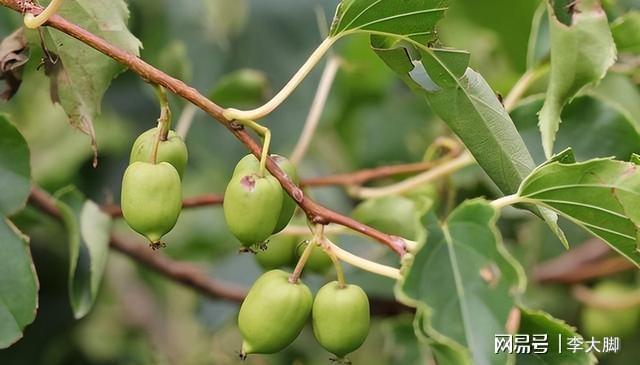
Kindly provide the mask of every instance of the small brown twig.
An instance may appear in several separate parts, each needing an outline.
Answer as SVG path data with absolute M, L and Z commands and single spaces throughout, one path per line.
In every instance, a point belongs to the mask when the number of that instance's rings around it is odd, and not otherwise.
M 131 242 L 120 236 L 112 235 L 110 242 L 111 247 L 161 274 L 185 285 L 189 286 L 210 297 L 237 302 L 243 300 L 246 290 L 236 285 L 219 281 L 210 277 L 201 270 L 191 264 L 178 262 L 153 251 L 149 250 L 148 246 L 142 242 Z M 29 203 L 54 218 L 60 220 L 61 215 L 54 198 L 45 191 L 34 186 L 29 197 Z
M 304 179 L 300 184 L 304 187 L 315 187 L 339 185 L 344 186 L 350 186 L 361 185 L 372 180 L 400 175 L 417 173 L 425 171 L 434 166 L 435 162 L 422 162 L 396 165 L 384 166 L 347 173 L 327 176 Z
M 214 205 L 218 205 L 222 204 L 224 198 L 222 194 L 210 194 L 205 194 L 183 199 L 182 208 L 193 208 L 209 206 Z M 122 216 L 122 211 L 120 206 L 114 204 L 110 204 L 102 207 L 103 211 L 108 214 L 115 218 Z
M 365 169 L 343 174 L 330 175 L 322 177 L 303 179 L 300 184 L 303 187 L 317 187 L 338 185 L 343 186 L 352 186 L 359 185 L 372 180 L 393 176 L 400 175 L 423 172 L 437 164 L 434 162 L 419 162 L 414 163 L 384 166 L 370 169 Z M 183 200 L 182 208 L 195 208 L 222 204 L 224 199 L 223 193 L 209 193 L 207 194 L 197 195 Z M 106 204 L 101 209 L 113 217 L 122 217 L 122 212 L 119 206 L 115 204 Z
M 172 77 L 144 61 L 138 57 L 111 44 L 104 39 L 69 21 L 58 15 L 53 15 L 45 25 L 56 29 L 82 42 L 125 66 L 138 75 L 145 81 L 159 85 L 197 106 L 223 125 L 239 140 L 240 140 L 251 153 L 260 158 L 262 148 L 244 128 L 223 117 L 224 109 L 199 92 L 182 81 Z M 400 256 L 404 255 L 407 251 L 404 240 L 379 231 L 369 226 L 322 206 L 306 196 L 286 175 L 271 158 L 267 158 L 267 168 L 280 183 L 285 191 L 291 196 L 306 214 L 309 220 L 315 223 L 323 224 L 334 223 L 345 226 L 366 235 L 387 246 Z M 26 12 L 36 15 L 43 11 L 43 7 L 30 3 L 23 4 L 20 0 L 0 0 L 0 4 L 21 13 Z
M 571 250 L 564 253 L 554 258 L 536 265 L 533 272 L 533 280 L 540 283 L 559 283 L 572 284 L 610 275 L 621 272 L 637 268 L 634 264 L 622 257 L 606 257 L 613 252 L 604 242 L 597 238 L 593 238 Z

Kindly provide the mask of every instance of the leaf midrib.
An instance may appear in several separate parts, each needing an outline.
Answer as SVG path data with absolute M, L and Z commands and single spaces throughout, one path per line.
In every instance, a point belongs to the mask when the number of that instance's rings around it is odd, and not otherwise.
M 463 320 L 462 325 L 469 345 L 475 343 L 473 336 L 467 325 L 470 322 L 469 313 L 467 313 L 468 303 L 466 303 L 466 298 L 458 263 L 458 260 L 454 248 L 453 250 L 454 243 L 447 224 L 443 222 L 442 226 L 443 238 L 447 246 L 452 267 L 452 272 L 454 277 L 454 281 L 456 285 L 456 289 L 459 299 L 459 305 Z

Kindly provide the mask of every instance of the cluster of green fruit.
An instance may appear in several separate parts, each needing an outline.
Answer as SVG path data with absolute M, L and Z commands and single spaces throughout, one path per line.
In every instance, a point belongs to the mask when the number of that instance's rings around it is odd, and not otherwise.
M 369 301 L 366 294 L 358 285 L 342 285 L 336 281 L 326 284 L 319 290 L 314 299 L 309 288 L 299 280 L 292 282 L 290 274 L 282 270 L 272 270 L 265 273 L 255 282 L 241 306 L 238 318 L 238 324 L 243 340 L 241 356 L 258 353 L 266 354 L 281 351 L 296 339 L 311 315 L 313 330 L 316 339 L 321 346 L 341 359 L 361 346 L 368 334 L 370 319 Z
M 122 183 L 121 200 L 121 206 L 124 219 L 132 229 L 146 237 L 154 249 L 161 246 L 161 238 L 174 227 L 182 208 L 182 197 L 181 180 L 187 163 L 188 155 L 186 146 L 181 138 L 173 131 L 169 131 L 165 140 L 161 139 L 155 151 L 155 144 L 160 132 L 158 127 L 146 131 L 137 138 L 133 145 L 130 157 L 130 163 L 125 172 Z
M 255 282 L 241 306 L 238 318 L 238 325 L 243 338 L 242 357 L 254 353 L 276 353 L 295 341 L 311 314 L 314 333 L 319 343 L 326 349 L 341 358 L 361 346 L 367 336 L 369 328 L 369 303 L 366 294 L 360 287 L 332 282 L 321 288 L 314 299 L 308 287 L 288 273 L 277 268 L 294 265 L 310 243 L 304 240 L 300 245 L 300 237 L 289 235 L 275 235 L 284 229 L 292 219 L 297 204 L 285 193 L 277 180 L 260 166 L 260 161 L 252 155 L 247 155 L 238 162 L 226 189 L 223 206 L 225 219 L 232 234 L 247 248 L 257 247 L 256 260 L 267 271 Z M 318 246 L 314 245 L 304 267 L 318 273 L 325 273 L 332 265 L 332 259 Z M 277 155 L 270 156 L 295 185 L 300 183 L 296 168 L 284 157 Z
M 225 192 L 223 207 L 225 220 L 231 233 L 247 248 L 257 245 L 261 245 L 272 235 L 279 232 L 287 226 L 294 213 L 296 205 L 293 199 L 284 192 L 279 182 L 268 171 L 261 169 L 260 162 L 254 155 L 247 155 L 238 162 Z M 287 158 L 277 155 L 271 155 L 272 160 L 283 170 L 294 184 L 299 184 L 299 179 L 295 167 Z

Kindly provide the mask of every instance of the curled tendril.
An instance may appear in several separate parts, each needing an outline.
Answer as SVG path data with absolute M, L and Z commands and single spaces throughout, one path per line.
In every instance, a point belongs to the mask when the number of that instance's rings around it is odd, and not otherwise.
M 41 13 L 36 16 L 30 13 L 25 14 L 24 19 L 24 23 L 26 27 L 31 29 L 35 29 L 39 27 L 45 23 L 58 11 L 64 0 L 52 0 L 49 4 Z

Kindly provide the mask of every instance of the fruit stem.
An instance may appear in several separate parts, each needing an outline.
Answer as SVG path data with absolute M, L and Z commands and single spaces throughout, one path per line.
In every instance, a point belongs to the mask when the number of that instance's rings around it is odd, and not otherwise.
M 271 140 L 271 134 L 270 129 L 259 124 L 252 120 L 238 120 L 239 123 L 251 129 L 263 137 L 263 144 L 260 159 L 260 167 L 259 176 L 264 177 L 266 173 L 266 164 L 269 152 Z
M 171 127 L 172 117 L 168 97 L 165 88 L 160 85 L 156 84 L 155 87 L 156 93 L 160 104 L 161 112 L 160 116 L 158 119 L 158 127 L 160 131 L 160 136 L 162 141 L 167 141 L 169 131 Z
M 315 67 L 337 39 L 337 37 L 329 37 L 324 40 L 310 56 L 307 60 L 299 69 L 285 86 L 269 101 L 265 104 L 255 109 L 249 110 L 240 110 L 232 108 L 225 109 L 223 116 L 229 120 L 257 120 L 269 114 L 285 101 L 288 97 Z
M 315 245 L 318 245 L 324 235 L 324 226 L 320 224 L 317 224 L 314 231 L 314 235 L 307 245 L 300 257 L 295 267 L 293 272 L 289 278 L 289 282 L 293 284 L 297 283 L 299 278 L 301 275 L 305 265 L 309 258 Z
M 314 99 L 311 106 L 301 134 L 291 155 L 290 160 L 293 165 L 298 166 L 307 151 L 313 137 L 316 131 L 326 104 L 329 94 L 338 71 L 342 63 L 341 59 L 334 55 L 328 58 L 317 89 Z
M 347 263 L 364 270 L 376 274 L 398 280 L 401 278 L 400 270 L 386 265 L 381 264 L 368 260 L 344 250 L 326 238 L 324 238 L 325 244 L 329 246 L 330 248 L 339 259 Z
M 157 95 L 160 105 L 161 111 L 156 130 L 157 130 L 156 136 L 152 150 L 150 160 L 153 164 L 157 164 L 157 156 L 160 143 L 167 140 L 169 131 L 171 126 L 171 120 L 172 116 L 166 91 L 162 86 L 155 84 L 156 95 Z
M 339 286 L 341 289 L 346 287 L 346 282 L 344 272 L 339 260 L 334 252 L 332 251 L 330 246 L 326 245 L 322 245 L 322 247 L 327 254 L 331 259 L 334 265 L 336 271 L 337 279 Z
M 49 4 L 39 15 L 35 16 L 30 13 L 25 14 L 24 19 L 24 24 L 27 28 L 31 29 L 35 29 L 41 26 L 45 23 L 58 11 L 62 4 L 63 4 L 64 0 L 52 0 Z
M 543 65 L 536 68 L 531 69 L 524 73 L 512 88 L 504 100 L 503 105 L 507 112 L 511 112 L 522 98 L 533 83 L 549 72 L 550 67 L 547 65 Z
M 311 254 L 313 247 L 317 243 L 313 240 L 311 240 L 306 247 L 303 252 L 299 259 L 293 272 L 289 278 L 289 282 L 293 284 L 297 283 L 299 278 L 301 275 L 305 265 L 307 261 Z

